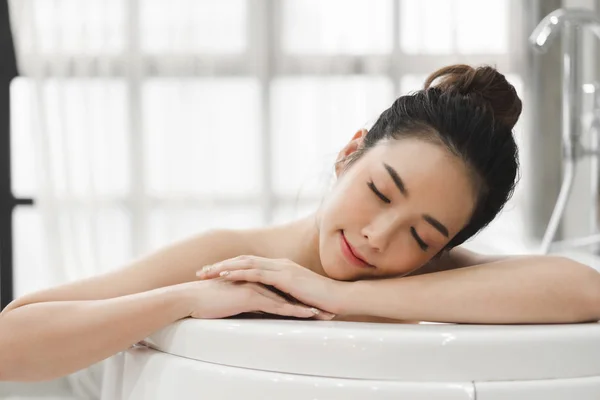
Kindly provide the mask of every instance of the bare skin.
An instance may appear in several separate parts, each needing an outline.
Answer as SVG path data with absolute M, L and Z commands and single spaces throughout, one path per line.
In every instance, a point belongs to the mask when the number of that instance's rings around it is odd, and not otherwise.
M 168 247 L 110 273 L 30 294 L 15 300 L 0 315 L 0 380 L 35 381 L 55 378 L 88 366 L 127 348 L 157 330 L 183 318 L 220 318 L 256 311 L 301 318 L 331 319 L 327 311 L 357 320 L 418 320 L 486 323 L 523 321 L 540 322 L 562 322 L 585 321 L 597 317 L 600 304 L 598 274 L 589 268 L 561 258 L 530 257 L 524 262 L 480 255 L 458 248 L 436 258 L 449 241 L 468 222 L 473 205 L 473 189 L 464 165 L 438 145 L 412 140 L 386 143 L 370 150 L 353 165 L 346 169 L 344 161 L 360 147 L 366 131 L 360 130 L 340 153 L 337 172 L 338 182 L 315 214 L 284 225 L 243 231 L 222 230 L 205 233 Z M 293 304 L 266 289 L 259 280 L 234 282 L 218 276 L 198 281 L 196 273 L 200 268 L 243 255 L 250 255 L 276 260 L 290 260 L 303 273 L 312 275 L 329 286 L 342 287 L 347 304 L 329 299 L 327 289 L 319 304 L 310 292 L 314 286 L 310 283 L 301 288 L 305 298 L 294 294 L 303 304 Z M 344 237 L 370 266 L 358 266 L 342 250 L 341 244 Z M 401 176 L 405 191 L 400 189 L 391 170 Z M 320 307 L 322 312 L 315 316 L 311 306 Z
M 248 249 L 248 253 L 262 257 L 276 259 L 288 259 L 317 273 L 326 276 L 319 259 L 311 255 L 317 254 L 317 250 L 319 241 L 317 225 L 318 217 L 315 213 L 302 219 L 283 225 L 244 231 L 239 232 Z M 504 256 L 488 256 L 476 253 L 466 249 L 458 247 L 438 258 L 413 271 L 405 276 L 414 276 L 493 262 L 508 258 Z M 407 323 L 412 324 L 421 322 L 364 315 L 336 315 L 334 319 L 340 321 L 396 323 Z

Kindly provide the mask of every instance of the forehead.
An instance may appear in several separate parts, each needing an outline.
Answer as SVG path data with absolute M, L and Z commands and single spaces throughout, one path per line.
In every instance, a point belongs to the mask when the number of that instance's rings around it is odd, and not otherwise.
M 444 223 L 450 225 L 448 229 L 459 230 L 467 222 L 474 206 L 474 188 L 469 172 L 465 163 L 440 144 L 412 138 L 383 142 L 365 154 L 365 160 L 369 170 L 382 176 L 390 190 L 397 190 L 384 167 L 383 162 L 395 169 L 402 180 L 413 204 L 418 204 L 419 212 L 430 214 Z

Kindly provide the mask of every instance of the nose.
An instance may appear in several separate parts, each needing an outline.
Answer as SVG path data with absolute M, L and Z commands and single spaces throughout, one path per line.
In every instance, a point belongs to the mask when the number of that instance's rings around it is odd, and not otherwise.
M 372 251 L 382 253 L 389 247 L 395 233 L 400 225 L 400 221 L 392 216 L 386 215 L 387 216 L 382 216 L 376 219 L 362 229 L 361 234 L 364 236 L 372 250 Z

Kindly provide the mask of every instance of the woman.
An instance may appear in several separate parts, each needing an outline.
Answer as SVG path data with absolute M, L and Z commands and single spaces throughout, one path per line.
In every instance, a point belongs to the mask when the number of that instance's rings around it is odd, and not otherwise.
M 68 374 L 117 353 L 180 318 L 221 318 L 247 312 L 262 312 L 302 318 L 374 318 L 472 323 L 570 323 L 600 319 L 600 274 L 587 266 L 559 257 L 488 257 L 457 247 L 488 224 L 502 208 L 513 191 L 518 168 L 517 149 L 511 131 L 521 112 L 521 103 L 514 89 L 495 68 L 458 65 L 438 70 L 427 79 L 424 90 L 399 98 L 383 113 L 370 131 L 360 130 L 341 151 L 336 165 L 337 183 L 314 215 L 284 225 L 243 231 L 221 230 L 199 235 L 108 274 L 27 295 L 12 302 L 0 316 L 0 380 L 44 380 Z M 265 284 L 280 290 L 273 292 Z M 286 293 L 299 301 L 290 301 Z

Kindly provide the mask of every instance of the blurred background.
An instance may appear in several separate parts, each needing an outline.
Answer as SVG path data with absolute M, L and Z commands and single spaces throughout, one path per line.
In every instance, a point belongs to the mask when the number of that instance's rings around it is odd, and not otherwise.
M 426 76 L 441 66 L 456 63 L 495 65 L 513 83 L 524 102 L 523 116 L 514 131 L 521 153 L 521 180 L 513 198 L 496 221 L 465 246 L 486 253 L 537 253 L 564 178 L 561 142 L 562 50 L 559 40 L 544 54 L 536 54 L 526 40 L 543 16 L 560 7 L 579 7 L 599 16 L 600 0 L 94 0 L 9 0 L 0 2 L 1 99 L 0 104 L 0 184 L 1 300 L 4 307 L 13 298 L 43 288 L 107 271 L 178 239 L 216 227 L 241 228 L 283 222 L 315 210 L 333 181 L 333 163 L 337 154 L 359 128 L 368 128 L 396 97 L 421 87 Z M 598 235 L 598 163 L 590 159 L 581 161 L 556 239 Z M 581 37 L 581 81 L 592 88 L 598 77 L 596 40 L 584 32 Z M 560 250 L 599 268 L 597 245 Z M 580 116 L 585 138 L 595 111 L 588 98 Z
M 442 66 L 454 63 L 495 65 L 515 86 L 524 102 L 524 113 L 514 132 L 521 149 L 522 178 L 514 197 L 497 221 L 466 246 L 485 252 L 525 253 L 536 250 L 555 202 L 561 179 L 560 114 L 560 42 L 544 55 L 533 54 L 526 39 L 544 14 L 566 5 L 598 10 L 598 1 L 470 0 L 226 0 L 8 0 L 17 75 L 9 82 L 11 191 L 18 200 L 12 215 L 12 297 L 119 267 L 125 262 L 188 235 L 216 227 L 248 227 L 287 221 L 316 209 L 331 183 L 335 155 L 359 128 L 367 127 L 399 96 L 421 87 L 427 75 Z M 559 234 L 573 237 L 591 229 L 592 207 L 588 171 L 575 191 Z M 595 78 L 594 42 L 588 39 L 586 57 L 590 80 Z M 591 255 L 593 245 L 579 250 Z

